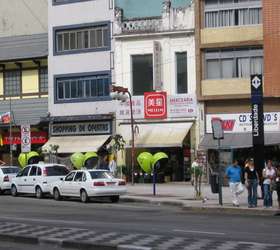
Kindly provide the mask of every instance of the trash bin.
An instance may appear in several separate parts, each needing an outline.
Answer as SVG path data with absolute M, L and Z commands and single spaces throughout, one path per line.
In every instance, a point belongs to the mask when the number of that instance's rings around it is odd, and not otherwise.
M 212 193 L 219 193 L 219 173 L 211 173 L 210 177 L 210 181 L 211 189 Z

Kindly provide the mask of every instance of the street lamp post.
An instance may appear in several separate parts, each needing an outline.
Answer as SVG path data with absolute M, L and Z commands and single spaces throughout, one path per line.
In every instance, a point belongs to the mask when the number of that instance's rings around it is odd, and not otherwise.
M 134 128 L 134 122 L 132 104 L 132 96 L 128 89 L 120 86 L 111 85 L 111 93 L 110 95 L 112 99 L 119 100 L 124 102 L 129 98 L 130 109 L 131 131 L 131 146 L 132 144 L 131 153 L 131 182 L 133 186 L 134 184 L 134 170 L 135 152 L 135 147 Z

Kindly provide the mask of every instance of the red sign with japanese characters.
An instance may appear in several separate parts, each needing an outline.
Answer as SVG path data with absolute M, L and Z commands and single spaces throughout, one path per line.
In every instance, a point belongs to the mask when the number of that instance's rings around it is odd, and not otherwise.
M 144 95 L 144 110 L 145 118 L 148 119 L 163 119 L 167 118 L 167 96 L 166 92 L 145 92 Z

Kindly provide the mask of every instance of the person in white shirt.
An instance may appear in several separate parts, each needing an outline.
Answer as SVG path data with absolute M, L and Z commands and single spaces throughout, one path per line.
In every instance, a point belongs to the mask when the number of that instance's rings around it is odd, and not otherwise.
M 275 180 L 276 174 L 275 168 L 273 167 L 272 162 L 271 160 L 268 160 L 266 166 L 263 170 L 263 178 L 264 196 L 264 206 L 267 208 L 271 208 L 272 206 L 272 199 L 271 182 Z
M 202 168 L 201 163 L 200 165 L 197 157 L 196 157 L 191 166 L 192 178 L 192 182 L 194 186 L 195 192 L 195 197 L 197 198 L 201 198 L 201 180 L 203 171 Z

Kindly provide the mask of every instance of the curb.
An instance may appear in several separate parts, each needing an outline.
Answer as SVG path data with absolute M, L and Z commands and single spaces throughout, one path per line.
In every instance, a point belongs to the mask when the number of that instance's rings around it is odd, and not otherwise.
M 279 211 L 275 210 L 254 209 L 250 209 L 239 207 L 240 208 L 231 207 L 223 206 L 225 207 L 218 206 L 220 205 L 208 207 L 204 206 L 195 206 L 187 205 L 180 201 L 155 200 L 145 198 L 137 197 L 122 197 L 121 196 L 120 201 L 125 202 L 134 202 L 152 204 L 161 205 L 172 206 L 181 207 L 184 211 L 205 213 L 218 214 L 225 214 L 246 215 L 267 216 L 274 216 L 279 215 Z

